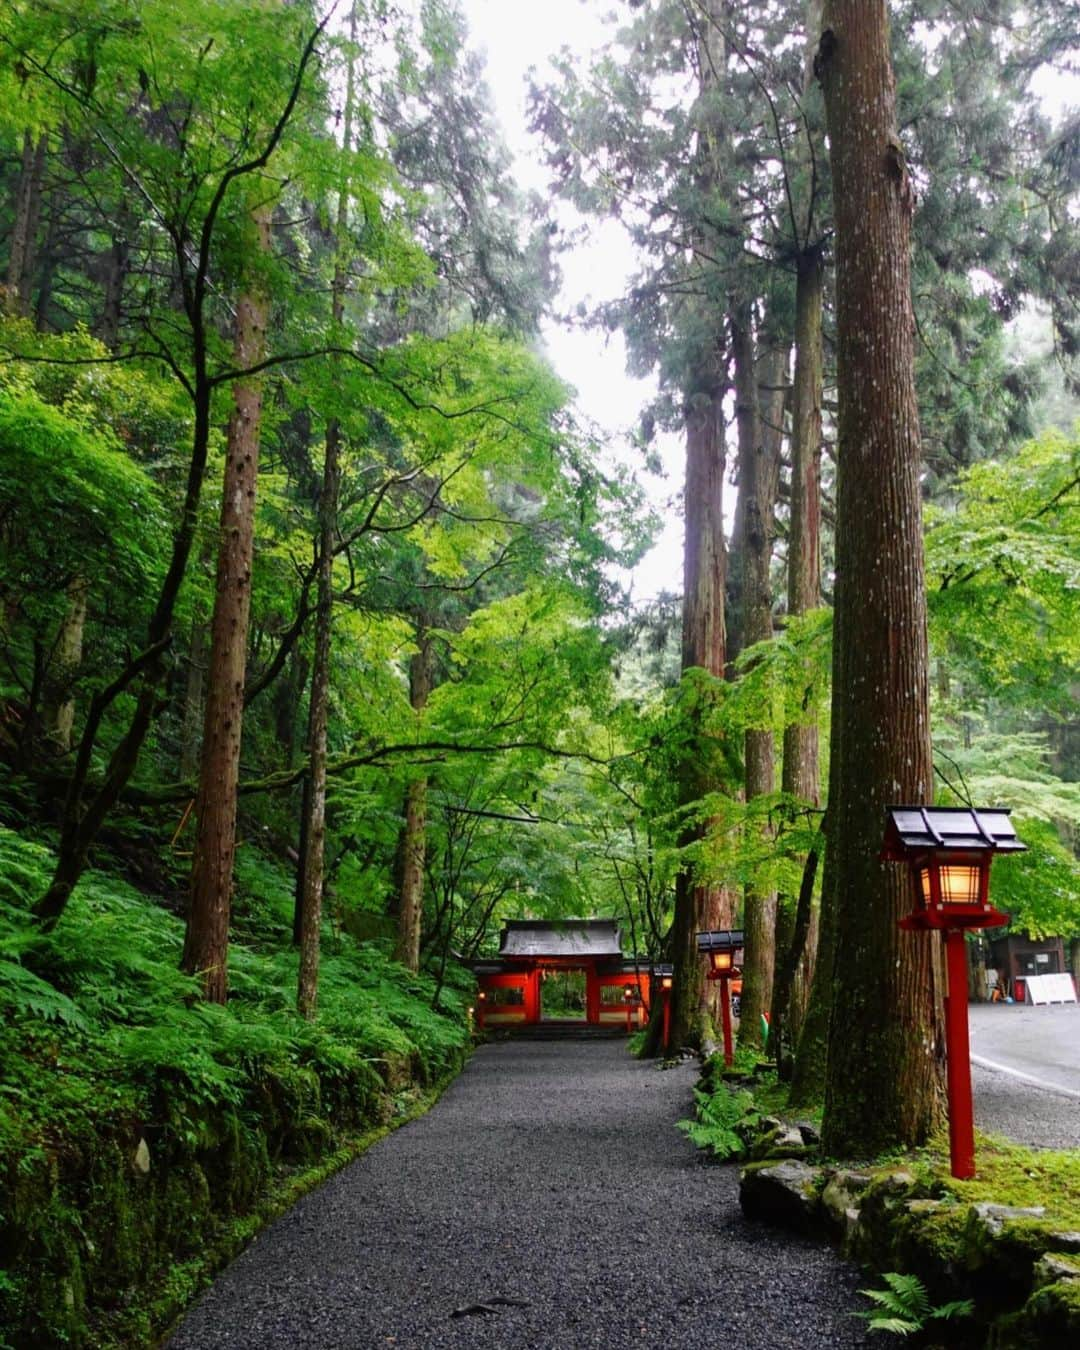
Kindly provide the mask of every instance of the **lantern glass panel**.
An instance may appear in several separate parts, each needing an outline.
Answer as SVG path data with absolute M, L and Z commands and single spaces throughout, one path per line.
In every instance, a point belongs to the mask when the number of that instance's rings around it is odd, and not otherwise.
M 924 905 L 929 906 L 931 902 L 931 888 L 930 869 L 927 867 L 918 868 L 918 879 Z
M 732 954 L 728 951 L 719 951 L 713 953 L 713 957 L 715 969 L 722 971 L 730 971 L 732 964 Z
M 941 900 L 944 905 L 977 905 L 980 898 L 980 865 L 967 863 L 963 864 L 949 863 L 940 865 L 940 880 Z

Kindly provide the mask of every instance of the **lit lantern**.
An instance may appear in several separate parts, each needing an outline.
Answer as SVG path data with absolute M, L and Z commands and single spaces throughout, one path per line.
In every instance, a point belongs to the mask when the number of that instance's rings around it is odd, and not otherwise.
M 673 965 L 665 963 L 654 963 L 651 969 L 651 985 L 659 988 L 660 993 L 662 1016 L 662 1040 L 665 1053 L 670 1049 L 671 998 L 673 986 Z
M 913 877 L 914 911 L 900 920 L 900 926 L 908 931 L 937 930 L 944 932 L 949 993 L 945 1000 L 951 1174 L 966 1179 L 975 1176 L 974 1136 L 967 1007 L 967 958 L 964 933 L 967 929 L 1005 926 L 1010 919 L 989 904 L 989 875 L 995 853 L 1024 851 L 1026 846 L 1018 839 L 1006 808 L 931 808 L 903 806 L 888 808 L 881 860 L 908 863 Z
M 738 974 L 744 962 L 744 930 L 711 930 L 697 933 L 698 951 L 708 954 L 710 961 L 709 980 L 720 980 L 721 988 L 720 1001 L 725 1063 L 729 1068 L 733 1062 L 730 992 L 729 983 L 731 977 Z
M 989 904 L 989 874 L 995 853 L 1023 851 L 1025 846 L 1017 837 L 1006 809 L 891 807 L 887 809 L 886 832 L 881 854 L 882 861 L 901 861 L 909 863 L 915 880 L 915 910 L 901 922 L 906 929 L 960 929 L 1005 926 L 1009 918 Z

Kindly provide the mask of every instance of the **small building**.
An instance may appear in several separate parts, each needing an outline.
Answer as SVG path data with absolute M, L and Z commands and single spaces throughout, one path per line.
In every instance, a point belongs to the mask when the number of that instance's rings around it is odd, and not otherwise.
M 583 971 L 585 978 L 585 1024 L 623 1026 L 629 1031 L 645 1025 L 650 1014 L 652 983 L 659 969 L 647 960 L 624 957 L 618 922 L 605 919 L 569 919 L 557 921 L 539 920 L 509 921 L 503 928 L 498 956 L 467 961 L 477 980 L 477 1028 L 536 1024 L 544 1020 L 543 981 L 552 972 Z
M 1022 933 L 1016 934 L 1011 933 L 990 941 L 991 960 L 993 968 L 1004 975 L 1006 983 L 1003 993 L 1010 995 L 1017 1002 L 1025 1002 L 1025 979 L 1030 976 L 1054 975 L 1069 972 L 1063 939 L 1059 937 L 1035 940 Z

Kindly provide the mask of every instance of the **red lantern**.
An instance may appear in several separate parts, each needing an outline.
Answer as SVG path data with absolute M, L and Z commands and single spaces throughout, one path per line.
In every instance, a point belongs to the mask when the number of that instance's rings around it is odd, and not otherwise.
M 900 926 L 908 931 L 935 930 L 944 931 L 949 992 L 945 1000 L 951 1171 L 955 1177 L 968 1179 L 975 1175 L 974 1142 L 967 1007 L 967 961 L 964 933 L 967 929 L 1005 926 L 1010 919 L 989 904 L 989 873 L 994 853 L 1025 850 L 1009 820 L 1009 809 L 900 807 L 888 807 L 881 860 L 908 863 L 914 883 L 914 911 L 900 920 Z
M 733 1062 L 733 1054 L 729 979 L 740 972 L 744 958 L 744 932 L 740 930 L 711 930 L 697 933 L 698 950 L 709 955 L 711 969 L 707 977 L 711 980 L 719 980 L 721 984 L 721 1014 L 725 1063 L 729 1068 Z
M 914 911 L 901 922 L 906 929 L 960 929 L 1005 926 L 1009 918 L 989 904 L 989 876 L 994 853 L 1023 851 L 1025 847 L 1018 839 L 1006 809 L 889 807 L 881 860 L 908 862 L 914 878 Z

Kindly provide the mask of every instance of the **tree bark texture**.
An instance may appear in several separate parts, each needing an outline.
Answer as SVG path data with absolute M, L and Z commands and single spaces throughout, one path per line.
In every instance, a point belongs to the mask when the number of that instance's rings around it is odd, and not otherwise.
M 298 1010 L 306 1019 L 314 1017 L 317 997 L 322 911 L 326 821 L 327 741 L 329 710 L 334 548 L 338 506 L 340 430 L 337 419 L 331 419 L 326 429 L 324 472 L 319 508 L 320 527 L 315 644 L 312 669 L 310 701 L 310 768 L 305 796 L 307 823 L 304 840 L 303 893 L 300 908 Z
M 130 268 L 131 252 L 129 235 L 135 223 L 129 210 L 123 209 L 119 213 L 109 250 L 103 254 L 101 262 L 102 284 L 102 305 L 100 315 L 94 329 L 95 335 L 111 350 L 117 345 L 122 317 L 123 290 Z
M 929 803 L 932 785 L 928 705 L 928 663 L 919 481 L 920 440 L 913 368 L 913 319 L 910 289 L 910 230 L 913 196 L 897 131 L 886 0 L 828 0 L 816 64 L 825 95 L 836 222 L 837 353 L 839 390 L 833 723 L 841 752 L 831 763 L 827 872 L 831 872 L 836 908 L 834 991 L 827 1065 L 823 1149 L 831 1156 L 864 1156 L 921 1143 L 939 1120 L 943 1095 L 943 1052 L 939 989 L 934 978 L 932 938 L 900 931 L 898 921 L 910 910 L 910 880 L 904 868 L 879 862 L 885 807 L 896 802 Z
M 401 850 L 402 858 L 402 884 L 398 919 L 399 925 L 396 957 L 411 971 L 418 971 L 423 911 L 426 847 L 427 799 L 428 781 L 422 776 L 410 782 L 407 792 Z M 412 659 L 410 670 L 410 698 L 413 709 L 419 713 L 424 709 L 433 686 L 433 647 L 431 637 L 422 628 L 419 637 L 419 649 Z
M 43 709 L 43 730 L 54 748 L 64 753 L 70 750 L 75 713 L 75 703 L 72 691 L 81 660 L 88 605 L 89 583 L 86 578 L 76 576 L 67 587 L 68 608 L 62 621 L 54 647 L 51 674 L 48 681 Z
M 7 276 L 8 307 L 23 318 L 30 313 L 37 239 L 47 139 L 42 134 L 35 140 L 27 130 L 24 135 L 20 175 L 17 190 Z
M 260 376 L 237 379 L 233 387 L 234 408 L 228 428 L 206 706 L 197 805 L 197 825 L 191 899 L 181 968 L 200 976 L 207 1001 L 223 1003 L 227 996 L 227 949 L 236 838 L 237 793 L 243 716 L 247 637 L 250 608 L 257 478 L 263 391 Z M 237 302 L 234 357 L 238 369 L 253 367 L 265 354 L 269 301 L 263 286 L 252 286 Z M 263 205 L 252 214 L 257 250 L 269 252 L 270 209 Z
M 823 370 L 822 321 L 824 275 L 820 251 L 814 247 L 801 255 L 797 265 L 795 355 L 791 455 L 792 459 L 787 579 L 788 613 L 800 617 L 820 605 L 820 473 Z M 819 740 L 815 714 L 784 727 L 782 792 L 814 807 L 820 806 Z M 773 1023 L 783 1020 L 790 1045 L 798 1044 L 811 991 L 818 930 L 818 913 L 812 909 L 802 952 L 798 953 L 785 1008 L 774 1007 Z M 795 897 L 781 897 L 778 902 L 777 951 L 783 953 L 795 935 Z
M 739 305 L 732 317 L 732 350 L 734 359 L 742 515 L 742 570 L 743 642 L 748 646 L 773 637 L 770 570 L 782 424 L 782 355 L 768 354 L 756 363 L 750 305 Z M 763 1043 L 762 1015 L 770 1009 L 775 959 L 776 893 L 751 883 L 744 892 L 745 958 L 738 1043 L 758 1049 Z M 746 802 L 771 794 L 775 788 L 774 737 L 770 729 L 750 728 L 744 736 Z M 757 387 L 760 374 L 764 388 Z
M 682 670 L 700 669 L 720 679 L 725 661 L 725 614 L 726 552 L 722 508 L 726 453 L 722 404 L 728 388 L 723 363 L 724 341 L 721 324 L 702 315 L 700 347 L 684 385 L 686 449 Z M 702 1046 L 708 1023 L 705 964 L 697 948 L 697 933 L 728 906 L 722 889 L 700 884 L 690 868 L 684 866 L 676 879 L 675 902 L 669 949 L 674 968 L 670 1026 L 670 1047 Z M 722 173 L 724 129 L 716 117 L 715 96 L 727 59 L 721 0 L 708 0 L 697 15 L 696 61 L 698 78 L 695 185 L 704 199 L 717 190 Z M 680 800 L 684 806 L 696 801 L 717 786 L 703 734 L 694 738 L 695 748 L 680 770 Z M 705 837 L 709 826 L 704 821 L 685 830 L 679 844 L 685 847 Z M 691 713 L 701 726 L 708 712 L 698 699 Z M 702 257 L 711 251 L 702 238 Z

